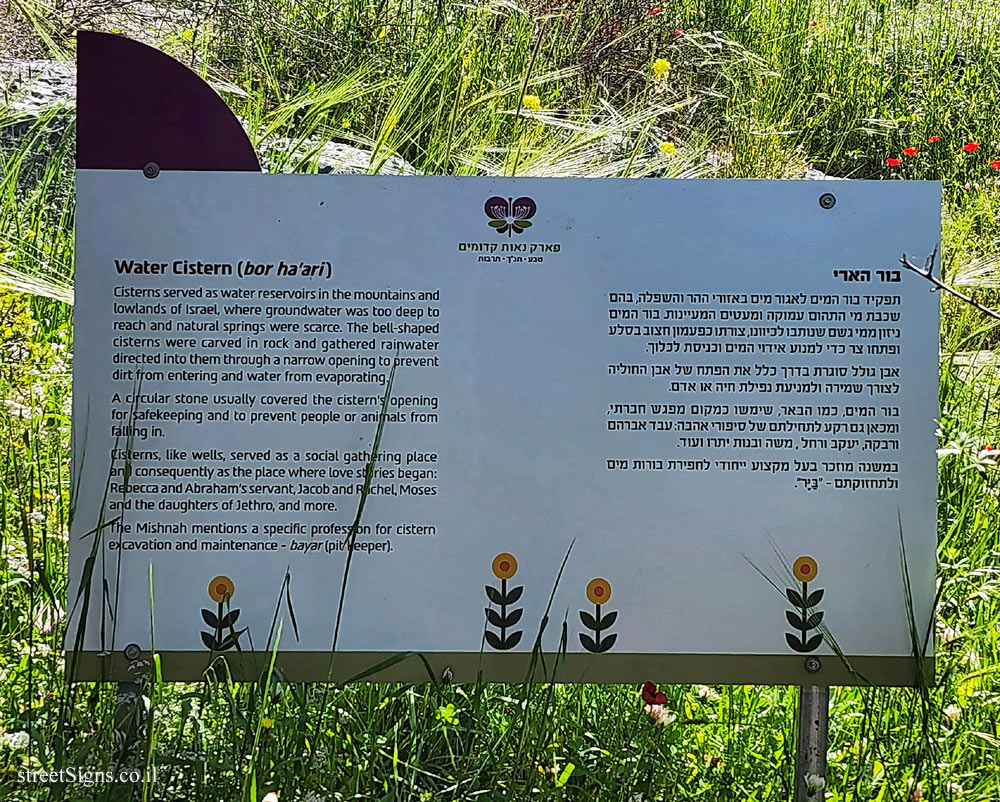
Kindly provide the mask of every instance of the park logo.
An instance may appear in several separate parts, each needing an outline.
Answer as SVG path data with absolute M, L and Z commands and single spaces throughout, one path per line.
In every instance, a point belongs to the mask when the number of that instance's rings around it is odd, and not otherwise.
M 536 203 L 530 197 L 508 198 L 493 196 L 486 201 L 484 208 L 485 213 L 490 219 L 488 224 L 501 235 L 505 233 L 510 237 L 514 233 L 521 233 L 532 225 L 530 220 L 535 214 L 537 210 Z

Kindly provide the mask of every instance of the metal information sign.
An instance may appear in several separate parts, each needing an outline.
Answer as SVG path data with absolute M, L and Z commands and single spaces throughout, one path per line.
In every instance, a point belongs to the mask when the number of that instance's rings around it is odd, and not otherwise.
M 278 662 L 291 680 L 327 680 L 345 562 L 390 372 L 395 371 L 370 491 L 354 544 L 333 675 L 342 680 L 403 651 L 421 652 L 436 674 L 504 681 L 522 678 L 544 614 L 543 651 L 557 652 L 564 620 L 567 636 L 560 681 L 840 684 L 910 684 L 917 677 L 904 574 L 921 638 L 933 613 L 935 546 L 938 296 L 898 264 L 903 251 L 922 259 L 940 242 L 938 182 L 805 182 L 275 176 L 251 173 L 81 169 L 78 174 L 74 389 L 74 518 L 71 536 L 71 600 L 91 594 L 76 664 L 80 678 L 124 678 L 129 657 L 156 647 L 167 679 L 195 679 L 222 654 L 238 674 L 265 664 L 281 621 Z M 378 673 L 378 679 L 427 680 L 425 665 L 411 658 Z

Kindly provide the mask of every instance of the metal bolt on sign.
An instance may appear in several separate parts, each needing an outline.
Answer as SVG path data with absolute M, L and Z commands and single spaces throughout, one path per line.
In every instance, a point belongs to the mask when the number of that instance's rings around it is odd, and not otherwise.
M 823 193 L 819 199 L 819 205 L 824 209 L 828 210 L 833 208 L 836 204 L 836 197 L 830 193 Z
M 157 163 L 151 161 L 145 164 L 142 171 L 144 176 L 149 179 L 154 179 L 159 175 L 160 169 Z

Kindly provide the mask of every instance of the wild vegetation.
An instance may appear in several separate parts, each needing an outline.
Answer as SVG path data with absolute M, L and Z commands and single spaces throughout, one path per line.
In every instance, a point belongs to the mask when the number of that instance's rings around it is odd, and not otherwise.
M 11 0 L 0 34 L 30 39 L 34 55 L 72 59 L 76 27 L 115 28 L 145 38 L 209 78 L 243 121 L 271 170 L 315 171 L 319 145 L 332 140 L 366 148 L 372 173 L 401 157 L 423 174 L 789 178 L 817 168 L 836 177 L 943 181 L 943 278 L 988 306 L 995 302 L 1000 260 L 1000 3 L 963 0 L 686 1 L 658 5 L 638 0 L 224 0 L 167 6 L 155 31 L 136 22 L 139 4 L 107 0 L 86 4 Z M 164 684 L 153 677 L 134 700 L 116 706 L 115 686 L 64 681 L 67 535 L 70 516 L 69 436 L 73 258 L 73 120 L 71 107 L 24 115 L 11 91 L 0 96 L 0 795 L 14 799 L 259 800 L 271 791 L 281 800 L 789 800 L 794 749 L 794 688 L 661 686 L 666 705 L 647 705 L 635 687 L 560 684 L 540 671 L 519 685 L 294 685 L 272 672 L 256 682 L 233 682 L 221 664 L 200 683 Z M 1000 790 L 1000 540 L 998 514 L 996 320 L 943 294 L 939 435 L 939 591 L 936 675 L 921 689 L 836 688 L 832 695 L 827 800 L 998 800 Z M 157 767 L 155 778 L 136 789 L 109 783 L 19 784 L 19 769 L 111 768 L 118 765 Z

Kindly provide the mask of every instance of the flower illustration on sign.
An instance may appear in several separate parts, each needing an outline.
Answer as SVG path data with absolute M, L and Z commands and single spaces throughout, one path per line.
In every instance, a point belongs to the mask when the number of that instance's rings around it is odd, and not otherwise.
M 208 591 L 211 598 L 215 601 L 219 603 L 230 600 L 235 590 L 234 584 L 231 579 L 225 576 L 217 576 L 210 582 Z
M 527 197 L 511 198 L 505 198 L 498 196 L 493 196 L 486 201 L 484 208 L 485 214 L 490 218 L 489 225 L 497 230 L 498 234 L 507 233 L 509 237 L 514 233 L 521 233 L 532 225 L 530 220 L 536 213 L 537 207 L 533 199 Z
M 213 631 L 200 633 L 203 642 L 207 648 L 214 652 L 222 652 L 238 645 L 238 637 L 246 629 L 235 631 L 234 626 L 241 612 L 237 609 L 224 610 L 228 606 L 235 591 L 234 583 L 229 577 L 222 575 L 213 578 L 208 584 L 208 593 L 211 599 L 217 603 L 217 610 L 201 609 L 202 618 Z
M 795 560 L 791 571 L 800 584 L 800 589 L 786 588 L 785 593 L 788 600 L 797 610 L 785 612 L 789 625 L 797 630 L 799 634 L 785 633 L 786 642 L 794 650 L 801 653 L 813 651 L 819 647 L 823 639 L 822 634 L 818 632 L 810 636 L 809 632 L 819 627 L 824 617 L 824 612 L 812 609 L 823 599 L 824 589 L 809 590 L 809 582 L 815 580 L 818 574 L 818 563 L 810 556 L 801 556 Z
M 593 637 L 586 633 L 580 633 L 579 637 L 582 645 L 590 652 L 600 653 L 610 650 L 617 638 L 617 634 L 608 634 L 605 638 L 600 637 L 606 631 L 615 623 L 618 613 L 614 611 L 602 614 L 602 606 L 610 601 L 611 595 L 611 584 L 603 578 L 594 578 L 587 585 L 586 594 L 589 601 L 595 605 L 594 615 L 585 610 L 579 611 L 581 621 L 585 627 L 594 633 Z
M 523 585 L 508 589 L 507 583 L 517 572 L 517 562 L 514 556 L 506 551 L 495 556 L 492 565 L 493 574 L 502 581 L 499 589 L 489 585 L 484 586 L 489 602 L 500 607 L 499 612 L 491 608 L 486 608 L 486 617 L 489 624 L 500 630 L 499 635 L 487 628 L 485 632 L 486 640 L 492 648 L 500 650 L 510 649 L 517 645 L 523 634 L 521 630 L 513 631 L 509 629 L 517 624 L 523 613 L 523 608 L 510 609 L 510 606 L 517 602 L 523 592 Z

